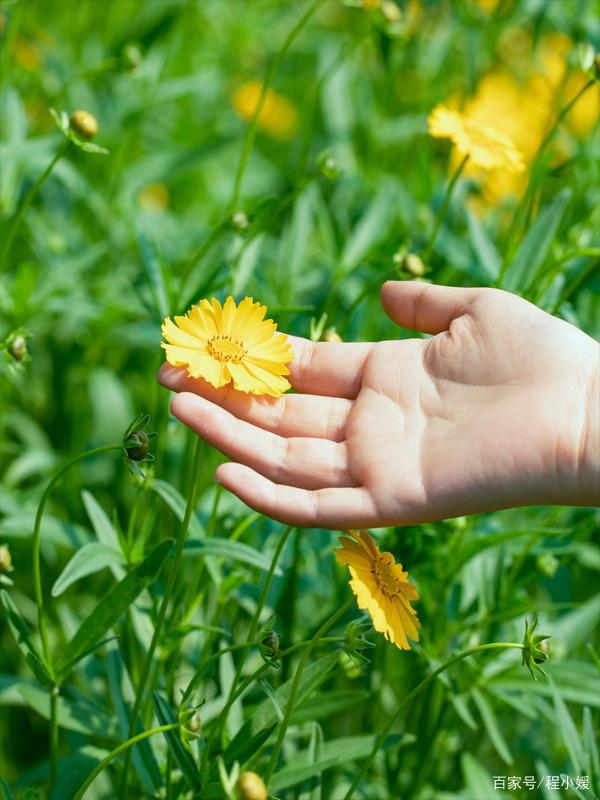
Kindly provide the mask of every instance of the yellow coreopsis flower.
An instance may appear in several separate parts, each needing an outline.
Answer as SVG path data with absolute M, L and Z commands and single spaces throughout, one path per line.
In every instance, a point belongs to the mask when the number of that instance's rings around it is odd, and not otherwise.
M 436 138 L 449 138 L 457 148 L 458 154 L 463 158 L 467 155 L 473 165 L 487 170 L 503 168 L 510 172 L 518 173 L 525 169 L 522 156 L 510 138 L 458 111 L 451 110 L 440 103 L 430 114 L 428 119 L 429 133 Z
M 340 538 L 341 548 L 335 550 L 336 559 L 340 564 L 348 566 L 351 575 L 350 586 L 356 597 L 359 608 L 367 610 L 372 619 L 374 627 L 399 648 L 406 650 L 410 649 L 408 638 L 418 642 L 420 623 L 409 601 L 420 599 L 416 589 L 408 579 L 408 573 L 403 570 L 402 564 L 396 563 L 391 552 L 381 552 L 368 532 L 362 529 L 361 532 L 349 531 L 351 538 L 344 537 Z
M 274 138 L 283 140 L 291 138 L 294 134 L 297 127 L 298 116 L 295 108 L 287 99 L 268 88 L 257 122 L 257 126 Z M 260 99 L 263 85 L 258 81 L 249 81 L 238 87 L 233 96 L 233 106 L 236 112 L 246 121 L 250 121 L 253 117 Z
M 290 374 L 286 364 L 292 360 L 293 352 L 286 336 L 277 332 L 277 325 L 271 320 L 265 320 L 266 307 L 247 297 L 237 306 L 230 295 L 222 306 L 215 297 L 210 301 L 203 299 L 183 316 L 176 316 L 173 321 L 168 317 L 163 321 L 162 332 L 166 341 L 160 345 L 165 349 L 168 363 L 177 366 L 186 366 L 189 375 L 194 378 L 202 378 L 218 389 L 232 382 L 235 389 L 257 395 L 279 396 L 291 387 L 284 376 Z

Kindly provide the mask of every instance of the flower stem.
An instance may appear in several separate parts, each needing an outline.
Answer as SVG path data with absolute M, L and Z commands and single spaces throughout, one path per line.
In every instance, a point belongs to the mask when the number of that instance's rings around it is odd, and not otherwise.
M 159 608 L 153 635 L 149 648 L 143 663 L 135 700 L 130 719 L 129 730 L 129 737 L 133 736 L 140 711 L 144 708 L 145 693 L 149 675 L 153 662 L 154 655 L 161 633 L 167 610 L 174 590 L 189 526 L 196 502 L 197 488 L 197 479 L 200 463 L 201 441 L 198 437 L 196 441 L 190 486 L 185 513 L 178 535 L 175 554 L 168 578 L 161 604 Z M 128 750 L 124 766 L 120 788 L 119 797 L 124 798 L 126 789 L 127 778 L 132 752 Z
M 86 791 L 100 773 L 120 754 L 125 751 L 130 751 L 130 748 L 136 744 L 157 734 L 173 730 L 179 726 L 179 722 L 165 724 L 143 732 L 129 739 L 110 752 L 94 769 L 88 776 L 75 795 L 72 800 L 82 800 Z
M 14 216 L 5 237 L 0 254 L 0 272 L 4 267 L 5 263 L 10 247 L 18 229 L 27 210 L 43 184 L 52 171 L 57 162 L 64 156 L 72 143 L 68 139 L 58 151 L 52 160 L 33 185 L 23 199 Z
M 51 786 L 55 786 L 58 776 L 58 704 L 59 688 L 55 686 L 50 693 L 50 764 Z
M 302 654 L 295 673 L 283 719 L 280 726 L 278 736 L 273 749 L 270 762 L 264 776 L 264 781 L 268 785 L 276 765 L 291 719 L 294 708 L 295 701 L 304 668 L 314 648 L 326 632 L 355 605 L 355 598 L 352 598 L 324 622 L 308 643 Z
M 502 643 L 487 643 L 466 650 L 451 658 L 435 670 L 416 686 L 400 703 L 377 737 L 371 752 L 355 777 L 343 800 L 351 800 L 355 791 L 371 765 L 379 751 L 385 742 L 390 731 L 398 719 L 403 708 L 440 674 L 456 663 L 467 657 L 483 651 L 497 649 L 523 649 L 524 645 L 520 643 Z
M 231 212 L 235 211 L 239 200 L 240 193 L 243 176 L 255 141 L 258 120 L 266 99 L 267 94 L 275 74 L 287 51 L 296 37 L 319 6 L 322 0 L 314 0 L 307 10 L 290 32 L 269 67 L 262 85 L 259 99 L 247 131 L 246 137 L 235 178 L 232 194 L 229 205 Z
M 564 107 L 558 115 L 554 123 L 547 133 L 539 147 L 533 162 L 528 183 L 524 194 L 518 204 L 509 229 L 505 251 L 506 253 L 498 279 L 498 285 L 501 286 L 507 269 L 512 260 L 513 250 L 512 246 L 514 239 L 517 234 L 522 222 L 537 180 L 540 163 L 547 148 L 553 139 L 561 123 L 576 103 L 595 83 L 595 79 L 590 79 Z
M 244 644 L 232 683 L 227 701 L 218 718 L 214 734 L 206 743 L 202 759 L 203 766 L 207 765 L 213 743 L 225 726 L 229 710 L 236 698 L 236 691 L 251 644 L 255 638 L 260 621 L 260 617 L 269 593 L 277 564 L 286 542 L 293 528 L 287 526 L 278 541 L 254 614 L 247 640 Z M 195 686 L 197 673 L 186 690 L 184 697 L 188 697 Z
M 443 222 L 456 184 L 467 162 L 469 156 L 465 155 L 450 179 L 444 196 L 442 204 L 437 214 L 434 226 L 423 252 L 423 260 L 427 261 L 430 257 L 441 226 Z

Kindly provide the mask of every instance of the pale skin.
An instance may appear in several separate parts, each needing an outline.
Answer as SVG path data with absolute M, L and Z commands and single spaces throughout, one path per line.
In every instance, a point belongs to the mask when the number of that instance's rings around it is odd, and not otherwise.
M 163 365 L 158 380 L 177 394 L 171 402 L 172 414 L 232 460 L 217 467 L 216 480 L 252 508 L 282 522 L 298 526 L 341 529 L 417 523 L 532 504 L 597 505 L 600 500 L 600 410 L 599 379 L 600 347 L 591 337 L 516 296 L 499 290 L 453 288 L 406 281 L 384 283 L 380 295 L 385 312 L 400 326 L 433 336 L 372 343 L 317 343 L 290 336 L 294 352 L 289 379 L 295 391 L 276 399 L 243 394 L 227 387 L 217 390 L 203 380 L 188 377 L 185 369 Z

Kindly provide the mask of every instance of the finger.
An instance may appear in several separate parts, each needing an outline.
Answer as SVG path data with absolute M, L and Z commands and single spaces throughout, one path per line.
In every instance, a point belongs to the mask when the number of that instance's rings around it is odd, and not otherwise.
M 173 398 L 171 408 L 174 415 L 220 451 L 229 457 L 249 466 L 272 480 L 298 487 L 311 488 L 354 485 L 348 466 L 346 444 L 320 439 L 295 437 L 284 438 L 239 419 L 221 407 L 194 394 L 182 393 Z
M 407 328 L 433 334 L 448 330 L 452 321 L 463 314 L 482 290 L 476 289 L 441 286 L 409 281 L 388 281 L 382 285 L 381 294 L 382 303 L 387 314 L 396 323 Z
M 227 489 L 235 494 L 245 503 L 257 511 L 286 524 L 302 527 L 318 527 L 332 529 L 342 529 L 374 526 L 377 521 L 374 503 L 366 488 L 324 488 L 312 491 L 275 483 L 246 466 L 230 462 L 219 466 L 214 478 Z
M 372 347 L 372 343 L 337 343 L 321 342 L 317 343 L 299 337 L 288 336 L 294 352 L 294 359 L 288 366 L 291 372 L 288 379 L 294 388 L 300 392 L 353 399 L 357 396 L 361 385 L 363 365 Z
M 306 395 L 286 394 L 279 398 L 261 397 L 244 393 L 233 389 L 231 384 L 220 389 L 216 389 L 206 381 L 188 376 L 185 368 L 175 367 L 165 363 L 160 369 L 158 379 L 163 386 L 175 392 L 191 392 L 219 405 L 232 413 L 237 417 L 281 436 L 290 437 L 308 436 L 343 442 L 346 419 L 352 404 L 348 399 Z

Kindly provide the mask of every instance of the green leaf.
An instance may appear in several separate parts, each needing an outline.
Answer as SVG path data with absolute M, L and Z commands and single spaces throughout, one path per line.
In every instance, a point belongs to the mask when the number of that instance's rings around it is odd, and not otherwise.
M 594 594 L 589 600 L 578 608 L 564 614 L 557 620 L 546 625 L 548 633 L 552 635 L 553 641 L 558 643 L 570 653 L 576 646 L 589 639 L 591 635 L 595 630 L 600 622 L 600 594 Z
M 57 715 L 59 727 L 84 734 L 90 736 L 115 738 L 118 734 L 114 721 L 104 710 L 85 700 L 72 700 L 59 695 L 57 705 Z M 48 692 L 37 686 L 23 683 L 17 689 L 27 705 L 48 721 L 50 718 L 50 698 Z
M 134 602 L 138 595 L 156 579 L 170 551 L 173 540 L 168 538 L 160 544 L 118 584 L 102 597 L 93 611 L 81 625 L 73 638 L 67 645 L 56 666 L 57 675 L 64 678 L 79 660 L 96 645 L 119 620 L 122 615 Z
M 172 486 L 168 482 L 158 479 L 151 480 L 149 488 L 155 491 L 173 512 L 179 521 L 183 521 L 185 515 L 186 505 L 186 499 Z M 196 514 L 192 512 L 189 525 L 189 535 L 194 538 L 201 539 L 205 539 L 205 532 Z
M 0 599 L 4 607 L 9 627 L 17 643 L 27 662 L 37 679 L 44 685 L 49 688 L 54 686 L 54 682 L 37 649 L 33 643 L 29 626 L 16 607 L 8 593 L 4 590 L 0 590 Z
M 344 275 L 353 270 L 376 244 L 380 241 L 387 232 L 393 219 L 395 200 L 395 188 L 392 181 L 385 181 L 377 196 L 371 203 L 347 238 L 341 257 L 341 270 Z
M 331 671 L 337 663 L 340 655 L 339 651 L 333 651 L 306 666 L 302 674 L 296 697 L 295 708 L 299 709 L 305 701 L 319 685 L 325 681 Z M 252 723 L 252 730 L 254 734 L 277 721 L 277 715 L 271 699 L 266 699 L 258 706 L 251 717 Z M 288 702 L 290 690 L 293 682 L 293 677 L 277 689 L 275 693 L 278 702 L 281 708 L 285 708 Z
M 550 249 L 572 194 L 571 188 L 565 188 L 557 195 L 555 199 L 541 210 L 532 226 L 527 232 L 521 243 L 513 261 L 506 271 L 501 287 L 509 291 L 524 293 L 534 283 Z
M 596 791 L 600 791 L 600 761 L 591 710 L 586 706 L 583 710 L 583 746 L 585 751 L 586 761 L 586 773 L 590 775 L 591 779 L 591 784 Z
M 134 702 L 135 694 L 127 669 L 122 659 L 117 643 L 113 641 L 107 647 L 107 672 L 109 692 L 117 718 L 119 733 L 124 742 L 129 736 L 129 723 Z M 146 792 L 150 796 L 154 795 L 162 784 L 162 780 L 159 767 L 153 752 L 152 745 L 153 740 L 148 739 L 138 743 L 132 750 L 132 759 L 136 772 L 139 777 Z M 136 733 L 141 732 L 142 728 L 138 726 Z
M 238 561 L 268 572 L 271 564 L 271 555 L 265 555 L 259 551 L 243 543 L 216 537 L 211 537 L 203 540 L 189 539 L 184 546 L 184 555 L 190 555 L 203 554 L 213 556 L 221 556 L 229 560 Z M 282 575 L 281 569 L 276 566 L 275 575 Z
M 174 729 L 163 733 L 175 761 L 189 784 L 191 789 L 197 792 L 201 790 L 202 786 L 198 767 L 192 755 L 189 750 L 185 748 L 179 736 L 177 729 Z M 158 692 L 153 692 L 153 698 L 156 714 L 161 725 L 171 724 L 177 721 L 176 716 L 169 704 L 164 700 Z
M 98 538 L 99 542 L 115 550 L 120 550 L 120 545 L 117 533 L 111 521 L 106 513 L 91 493 L 84 489 L 81 494 L 85 508 L 94 530 Z
M 482 224 L 477 217 L 467 210 L 466 214 L 471 244 L 476 256 L 478 265 L 489 283 L 496 281 L 500 272 L 501 264 L 501 258 L 495 246 L 489 237 Z
M 90 745 L 86 745 L 65 758 L 61 758 L 59 762 L 58 779 L 49 796 L 49 800 L 71 800 L 87 777 L 108 754 L 108 751 Z
M 303 782 L 333 767 L 337 767 L 358 759 L 366 757 L 370 754 L 376 739 L 376 735 L 362 735 L 336 739 L 323 743 L 321 755 L 317 760 L 311 759 L 311 749 L 294 754 L 293 765 L 285 767 L 276 773 L 269 784 L 270 793 L 278 792 Z M 390 735 L 383 746 L 384 751 L 400 744 L 408 744 L 414 742 L 415 737 L 411 735 Z
M 491 742 L 501 759 L 509 766 L 514 762 L 505 740 L 501 732 L 496 716 L 490 704 L 479 689 L 473 688 L 471 691 L 471 695 L 478 708 Z
M 0 800 L 14 800 L 14 796 L 9 786 L 4 779 L 0 776 L 0 792 L 2 793 L 0 796 Z
M 226 768 L 230 769 L 236 760 L 242 768 L 264 744 L 277 727 L 277 723 L 274 723 L 266 728 L 252 735 L 252 722 L 249 720 L 238 732 L 228 746 L 223 755 Z M 216 764 L 214 770 L 214 775 L 217 774 Z
M 144 265 L 149 289 L 152 297 L 154 309 L 158 319 L 162 320 L 170 313 L 171 299 L 170 291 L 172 280 L 168 269 L 160 257 L 156 249 L 142 232 L 138 236 L 138 244 Z
M 576 773 L 582 774 L 585 757 L 584 749 L 576 727 L 565 703 L 552 677 L 548 675 L 548 680 L 551 690 L 558 723 L 557 728 L 561 735 L 568 752 L 572 767 Z
M 500 800 L 507 797 L 505 793 L 498 790 L 494 790 L 493 778 L 476 758 L 468 752 L 462 754 L 461 761 L 462 772 L 466 787 L 467 792 L 465 797 L 472 798 L 492 798 Z
M 53 585 L 51 593 L 53 597 L 58 597 L 71 585 L 82 578 L 99 571 L 110 565 L 123 565 L 121 554 L 110 547 L 100 543 L 90 543 L 77 551 L 67 564 L 61 574 Z

